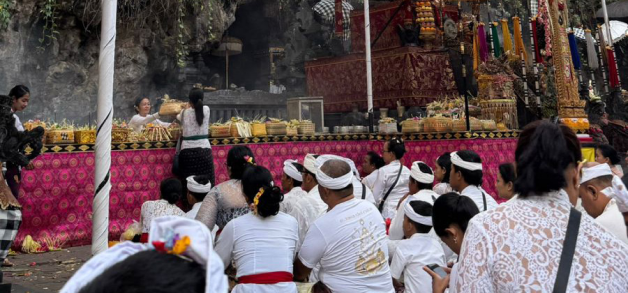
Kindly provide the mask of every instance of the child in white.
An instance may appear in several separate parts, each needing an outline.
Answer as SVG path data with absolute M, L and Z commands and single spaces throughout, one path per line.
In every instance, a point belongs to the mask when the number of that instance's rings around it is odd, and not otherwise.
M 427 265 L 436 264 L 440 266 L 445 266 L 445 254 L 438 240 L 428 234 L 432 227 L 432 205 L 424 201 L 418 200 L 408 200 L 403 208 L 405 213 L 403 228 L 406 240 L 400 241 L 395 252 L 391 266 L 391 274 L 396 285 L 399 286 L 403 275 L 403 279 L 405 286 L 405 292 L 413 293 L 420 292 L 431 292 L 432 284 L 432 278 L 422 268 Z

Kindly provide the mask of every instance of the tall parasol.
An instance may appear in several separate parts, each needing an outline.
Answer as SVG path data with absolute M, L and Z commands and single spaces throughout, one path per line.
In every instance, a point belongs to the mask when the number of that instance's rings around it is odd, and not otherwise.
M 226 63 L 225 72 L 226 85 L 225 89 L 229 89 L 229 57 L 231 56 L 238 55 L 242 53 L 243 44 L 241 40 L 233 37 L 225 36 L 222 40 L 218 48 L 212 51 L 212 55 L 221 57 L 225 57 Z
M 614 43 L 621 41 L 624 38 L 628 36 L 628 24 L 624 23 L 624 22 L 612 20 L 610 23 L 610 29 L 612 38 Z M 579 28 L 573 28 L 574 34 L 578 39 L 585 40 L 585 33 L 583 29 Z M 605 23 L 600 27 L 602 27 L 602 31 L 604 35 L 605 40 L 608 40 L 608 35 Z

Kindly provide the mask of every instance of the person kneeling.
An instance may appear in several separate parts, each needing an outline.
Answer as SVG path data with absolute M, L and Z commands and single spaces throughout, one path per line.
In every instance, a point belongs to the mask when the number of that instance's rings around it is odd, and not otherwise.
M 426 202 L 418 200 L 413 200 L 407 202 L 404 206 L 405 215 L 403 224 L 403 228 L 406 239 L 399 242 L 392 261 L 391 268 L 391 274 L 396 288 L 401 286 L 400 282 L 403 272 L 403 279 L 405 286 L 405 292 L 422 292 L 432 287 L 432 280 L 429 274 L 422 269 L 423 266 L 436 264 L 440 266 L 445 266 L 445 254 L 438 240 L 428 234 L 432 228 L 432 205 Z

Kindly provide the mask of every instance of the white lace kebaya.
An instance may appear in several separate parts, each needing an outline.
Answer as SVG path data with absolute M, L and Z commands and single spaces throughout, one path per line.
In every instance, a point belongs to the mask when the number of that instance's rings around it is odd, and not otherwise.
M 470 222 L 464 238 L 455 278 L 456 292 L 551 292 L 554 285 L 564 241 L 571 206 L 566 192 L 561 190 L 537 196 L 519 197 L 488 211 L 476 215 Z M 589 216 L 583 213 L 567 289 L 567 292 L 625 292 L 628 288 L 628 246 L 603 229 Z

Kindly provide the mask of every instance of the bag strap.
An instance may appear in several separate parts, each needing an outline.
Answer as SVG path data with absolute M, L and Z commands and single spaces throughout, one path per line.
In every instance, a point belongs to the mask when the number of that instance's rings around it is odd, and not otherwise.
M 362 188 L 362 194 L 361 199 L 364 200 L 365 200 L 366 194 L 366 186 L 362 183 L 361 182 Z
M 378 209 L 381 213 L 384 205 L 386 200 L 398 182 L 399 179 L 402 172 L 403 164 L 402 165 L 400 161 L 400 166 L 399 171 L 396 178 L 394 182 L 382 199 L 379 205 Z
M 481 190 L 482 194 L 483 203 L 484 211 L 488 210 L 487 209 L 487 205 L 486 194 L 482 191 Z
M 179 138 L 177 142 L 176 149 L 176 154 L 178 154 L 180 152 L 183 138 L 184 119 L 185 111 L 187 109 L 184 109 L 181 114 L 182 115 L 181 120 L 180 129 L 181 127 L 181 133 Z
M 572 207 L 570 213 L 565 238 L 561 255 L 557 275 L 552 293 L 561 293 L 566 292 L 569 280 L 570 271 L 572 264 L 581 222 L 581 212 Z

